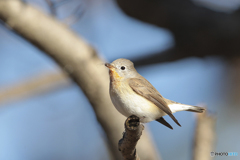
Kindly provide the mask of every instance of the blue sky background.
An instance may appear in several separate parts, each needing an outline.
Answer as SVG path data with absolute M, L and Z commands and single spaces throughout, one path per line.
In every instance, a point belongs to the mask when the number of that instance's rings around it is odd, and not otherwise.
M 83 93 L 74 83 L 66 87 L 43 94 L 1 105 L 0 110 L 0 160 L 76 160 L 83 159 L 89 160 L 93 159 L 100 160 L 104 160 L 108 159 L 104 139 L 104 133 L 97 121 L 90 105 Z M 221 152 L 240 152 L 239 104 L 233 104 L 229 105 L 228 97 L 225 93 L 226 89 L 226 65 L 223 59 L 214 57 L 207 57 L 203 59 L 195 58 L 185 59 L 170 63 L 155 64 L 137 68 L 140 74 L 150 81 L 160 92 L 166 98 L 183 103 L 194 105 L 202 103 L 207 104 L 210 112 L 216 115 L 217 119 L 216 132 L 217 130 L 216 143 L 216 151 Z M 110 62 L 118 58 L 126 58 L 132 60 L 138 57 L 147 55 L 156 51 L 162 51 L 174 45 L 174 40 L 169 31 L 152 26 L 133 19 L 126 16 L 120 11 L 112 1 L 106 0 L 97 1 L 91 0 L 83 4 L 88 9 L 79 21 L 72 26 L 73 30 L 96 48 L 100 56 Z M 25 80 L 39 74 L 53 72 L 61 69 L 50 58 L 23 39 L 0 25 L 0 89 Z M 146 125 L 150 130 L 156 145 L 163 159 L 169 159 L 190 160 L 192 151 L 196 115 L 189 112 L 182 112 L 174 114 L 183 127 L 176 126 L 168 116 L 166 120 L 173 126 L 174 130 L 171 130 L 156 122 L 152 122 Z M 69 13 L 69 8 L 73 8 L 75 1 L 59 9 L 59 15 L 65 13 Z M 39 8 L 46 10 L 47 8 L 43 1 L 38 0 L 30 2 Z M 215 159 L 226 159 L 226 157 L 218 157 Z M 231 157 L 231 159 L 237 159 L 237 157 Z

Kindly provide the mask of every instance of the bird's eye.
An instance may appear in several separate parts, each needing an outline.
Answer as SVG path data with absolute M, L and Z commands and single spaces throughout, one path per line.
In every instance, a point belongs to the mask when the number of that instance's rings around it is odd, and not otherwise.
M 121 66 L 121 70 L 125 70 L 125 67 L 123 66 Z

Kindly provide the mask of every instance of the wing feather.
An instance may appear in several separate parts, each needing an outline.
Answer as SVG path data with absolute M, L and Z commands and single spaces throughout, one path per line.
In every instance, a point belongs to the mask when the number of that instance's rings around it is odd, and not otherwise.
M 174 122 L 180 126 L 181 126 L 177 120 L 173 115 L 171 111 L 161 94 L 152 86 L 150 82 L 149 82 L 144 78 L 142 76 L 141 80 L 140 78 L 133 78 L 129 79 L 129 85 L 133 90 L 134 91 L 138 94 L 142 96 L 147 99 L 153 103 L 163 111 L 171 117 L 174 121 Z

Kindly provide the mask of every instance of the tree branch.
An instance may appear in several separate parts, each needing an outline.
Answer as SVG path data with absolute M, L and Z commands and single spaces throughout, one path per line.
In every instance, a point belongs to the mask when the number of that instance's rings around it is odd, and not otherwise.
M 72 14 L 67 17 L 63 19 L 63 22 L 68 25 L 71 25 L 78 21 L 84 14 L 85 12 L 83 7 L 82 4 L 78 4 L 77 6 L 72 13 Z
M 71 78 L 75 81 L 85 94 L 94 109 L 97 119 L 102 126 L 108 139 L 108 144 L 111 151 L 111 157 L 116 160 L 120 160 L 121 156 L 117 148 L 117 143 L 116 143 L 121 136 L 122 128 L 122 122 L 124 121 L 124 117 L 117 112 L 110 99 L 109 94 L 109 77 L 108 72 L 104 65 L 100 65 L 104 63 L 98 56 L 94 48 L 93 48 L 80 38 L 74 33 L 68 29 L 66 25 L 59 23 L 53 18 L 44 14 L 36 9 L 28 5 L 23 3 L 19 0 L 7 1 L 0 1 L 0 19 L 6 23 L 13 30 L 50 56 L 63 68 L 65 68 Z M 149 147 L 147 153 L 145 146 L 141 145 L 139 149 L 140 156 L 143 155 L 143 157 L 147 154 L 149 160 L 157 159 L 157 155 L 156 151 L 151 143 L 150 138 L 145 135 L 145 142 Z
M 153 24 L 159 27 L 163 27 L 169 29 L 172 33 L 175 39 L 175 47 L 171 49 L 175 50 L 175 53 L 170 56 L 164 58 L 164 60 L 160 59 L 161 55 L 155 54 L 155 58 L 153 55 L 151 60 L 156 62 L 157 61 L 161 62 L 175 60 L 187 57 L 195 56 L 198 57 L 204 57 L 210 55 L 224 56 L 229 58 L 239 56 L 240 45 L 236 42 L 240 42 L 240 9 L 232 13 L 233 14 L 212 11 L 212 10 L 199 6 L 195 5 L 192 1 L 188 0 L 136 0 L 117 0 L 119 7 L 128 15 L 135 18 L 148 23 Z M 141 61 L 145 61 L 145 57 L 141 57 Z
M 169 49 L 166 49 L 168 50 L 162 51 L 160 54 L 159 52 L 151 54 L 146 56 L 138 57 L 137 58 L 133 60 L 134 64 L 134 66 L 139 67 L 137 66 L 142 66 L 152 64 L 167 62 L 171 62 L 182 58 L 188 57 L 187 55 L 177 54 L 175 49 L 173 48 Z
M 215 117 L 208 114 L 206 110 L 205 112 L 201 114 L 197 114 L 197 123 L 195 132 L 194 145 L 193 156 L 193 160 L 211 160 L 212 158 L 210 155 L 211 152 L 214 151 L 215 133 L 215 127 L 216 119 Z
M 140 124 L 139 119 L 139 118 L 133 115 L 129 117 L 128 117 L 125 122 L 125 131 L 123 134 L 123 138 L 119 140 L 119 144 L 118 142 L 119 147 L 119 151 L 121 151 L 122 155 L 124 158 L 124 160 L 140 160 L 136 152 L 136 147 L 137 143 L 140 138 L 142 134 L 142 132 L 144 128 L 144 126 Z
M 52 16 L 56 17 L 57 16 L 57 12 L 55 7 L 54 2 L 51 1 L 53 0 L 46 0 L 44 1 L 48 4 L 50 12 L 51 12 Z
M 46 73 L 46 72 L 43 74 L 37 74 L 37 76 L 29 77 L 25 80 L 19 82 L 15 84 L 11 84 L 8 86 L 1 87 L 0 94 L 0 105 L 2 105 L 10 101 L 26 98 L 27 97 L 45 93 L 60 87 L 62 88 L 68 86 L 72 84 L 70 80 L 63 72 L 51 73 Z

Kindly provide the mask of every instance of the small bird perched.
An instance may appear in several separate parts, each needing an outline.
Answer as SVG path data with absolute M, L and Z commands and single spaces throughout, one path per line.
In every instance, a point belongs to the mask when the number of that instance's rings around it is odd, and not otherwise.
M 127 117 L 134 115 L 140 118 L 140 122 L 145 123 L 152 121 L 157 121 L 173 130 L 171 125 L 162 117 L 168 114 L 172 118 L 175 123 L 181 126 L 178 121 L 172 114 L 179 111 L 188 111 L 202 113 L 205 109 L 205 108 L 183 104 L 169 100 L 163 97 L 147 80 L 138 73 L 134 67 L 134 64 L 130 60 L 124 59 L 118 59 L 110 63 L 105 63 L 105 66 L 109 68 L 110 82 L 110 95 L 112 102 L 117 110 L 122 114 Z

